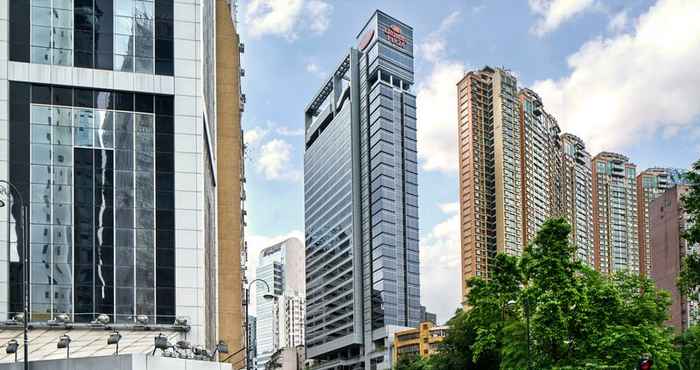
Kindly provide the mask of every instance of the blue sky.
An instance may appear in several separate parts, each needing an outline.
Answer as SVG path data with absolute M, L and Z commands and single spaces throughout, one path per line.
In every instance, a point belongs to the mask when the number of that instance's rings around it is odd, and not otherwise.
M 414 27 L 418 108 L 422 296 L 424 303 L 445 321 L 459 303 L 459 238 L 457 208 L 455 85 L 466 71 L 489 65 L 507 68 L 517 75 L 520 87 L 531 87 L 543 97 L 546 109 L 556 116 L 562 129 L 582 136 L 593 154 L 606 149 L 627 154 L 640 170 L 655 165 L 687 168 L 700 154 L 700 74 L 695 70 L 700 63 L 700 4 L 691 0 L 620 0 L 425 1 L 241 0 L 238 16 L 239 31 L 246 46 L 242 62 L 246 72 L 243 85 L 247 100 L 243 121 L 248 148 L 246 161 L 249 259 L 252 276 L 259 250 L 288 235 L 303 238 L 303 109 L 330 71 L 335 67 L 373 10 L 379 8 Z

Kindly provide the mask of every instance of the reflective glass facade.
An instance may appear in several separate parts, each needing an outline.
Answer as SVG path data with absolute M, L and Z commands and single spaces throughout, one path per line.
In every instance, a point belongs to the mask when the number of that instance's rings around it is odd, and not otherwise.
M 102 313 L 113 315 L 116 322 L 131 322 L 134 315 L 147 315 L 153 321 L 172 323 L 174 316 L 174 221 L 172 97 L 156 95 L 19 83 L 12 82 L 10 86 L 11 95 L 10 150 L 10 178 L 30 204 L 30 308 L 32 320 L 47 320 L 66 312 L 77 322 L 89 322 Z M 21 243 L 16 243 L 11 250 L 11 313 L 21 311 Z M 13 209 L 13 217 L 18 218 L 18 209 Z
M 382 369 L 391 367 L 391 357 L 385 349 L 390 346 L 390 332 L 397 327 L 415 327 L 420 321 L 419 257 L 416 134 L 416 101 L 411 88 L 413 84 L 413 32 L 410 27 L 377 10 L 358 36 L 358 49 L 352 48 L 338 69 L 306 109 L 305 198 L 307 265 L 307 311 L 306 334 L 307 357 L 322 361 L 338 361 L 337 368 L 361 367 Z
M 22 62 L 104 69 L 127 72 L 173 75 L 173 0 L 23 0 L 11 2 L 10 11 L 12 20 L 10 30 L 14 50 L 10 54 L 10 60 Z

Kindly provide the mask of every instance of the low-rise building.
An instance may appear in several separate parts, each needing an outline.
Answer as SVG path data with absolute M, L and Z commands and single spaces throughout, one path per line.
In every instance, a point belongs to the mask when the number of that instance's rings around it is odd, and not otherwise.
M 447 334 L 449 326 L 439 326 L 430 321 L 424 321 L 416 328 L 401 331 L 394 333 L 393 350 L 393 363 L 396 364 L 402 357 L 420 357 L 424 358 L 432 355 L 439 351 L 440 346 Z

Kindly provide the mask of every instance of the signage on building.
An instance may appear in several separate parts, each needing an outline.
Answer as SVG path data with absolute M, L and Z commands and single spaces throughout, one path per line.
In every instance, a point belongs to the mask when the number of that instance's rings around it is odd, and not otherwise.
M 394 45 L 401 48 L 404 48 L 407 42 L 407 38 L 401 32 L 401 28 L 397 25 L 392 25 L 385 28 L 384 32 L 387 39 L 389 41 Z
M 374 35 L 374 30 L 370 30 L 363 35 L 359 42 L 358 47 L 360 51 L 363 51 L 369 44 L 372 40 Z

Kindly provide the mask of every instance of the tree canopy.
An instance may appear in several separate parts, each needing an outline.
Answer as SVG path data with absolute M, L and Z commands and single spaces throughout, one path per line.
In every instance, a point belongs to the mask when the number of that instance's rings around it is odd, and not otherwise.
M 671 299 L 667 292 L 657 289 L 649 278 L 623 273 L 608 276 L 602 275 L 575 260 L 575 247 L 569 243 L 570 225 L 563 219 L 551 219 L 546 222 L 520 258 L 499 253 L 493 262 L 490 279 L 474 278 L 469 281 L 468 311 L 460 311 L 448 322 L 450 328 L 441 353 L 421 362 L 421 368 L 402 368 L 407 370 L 466 369 L 634 369 L 643 355 L 651 355 L 655 368 L 664 369 L 676 367 L 680 356 L 674 345 L 673 331 L 664 325 Z

